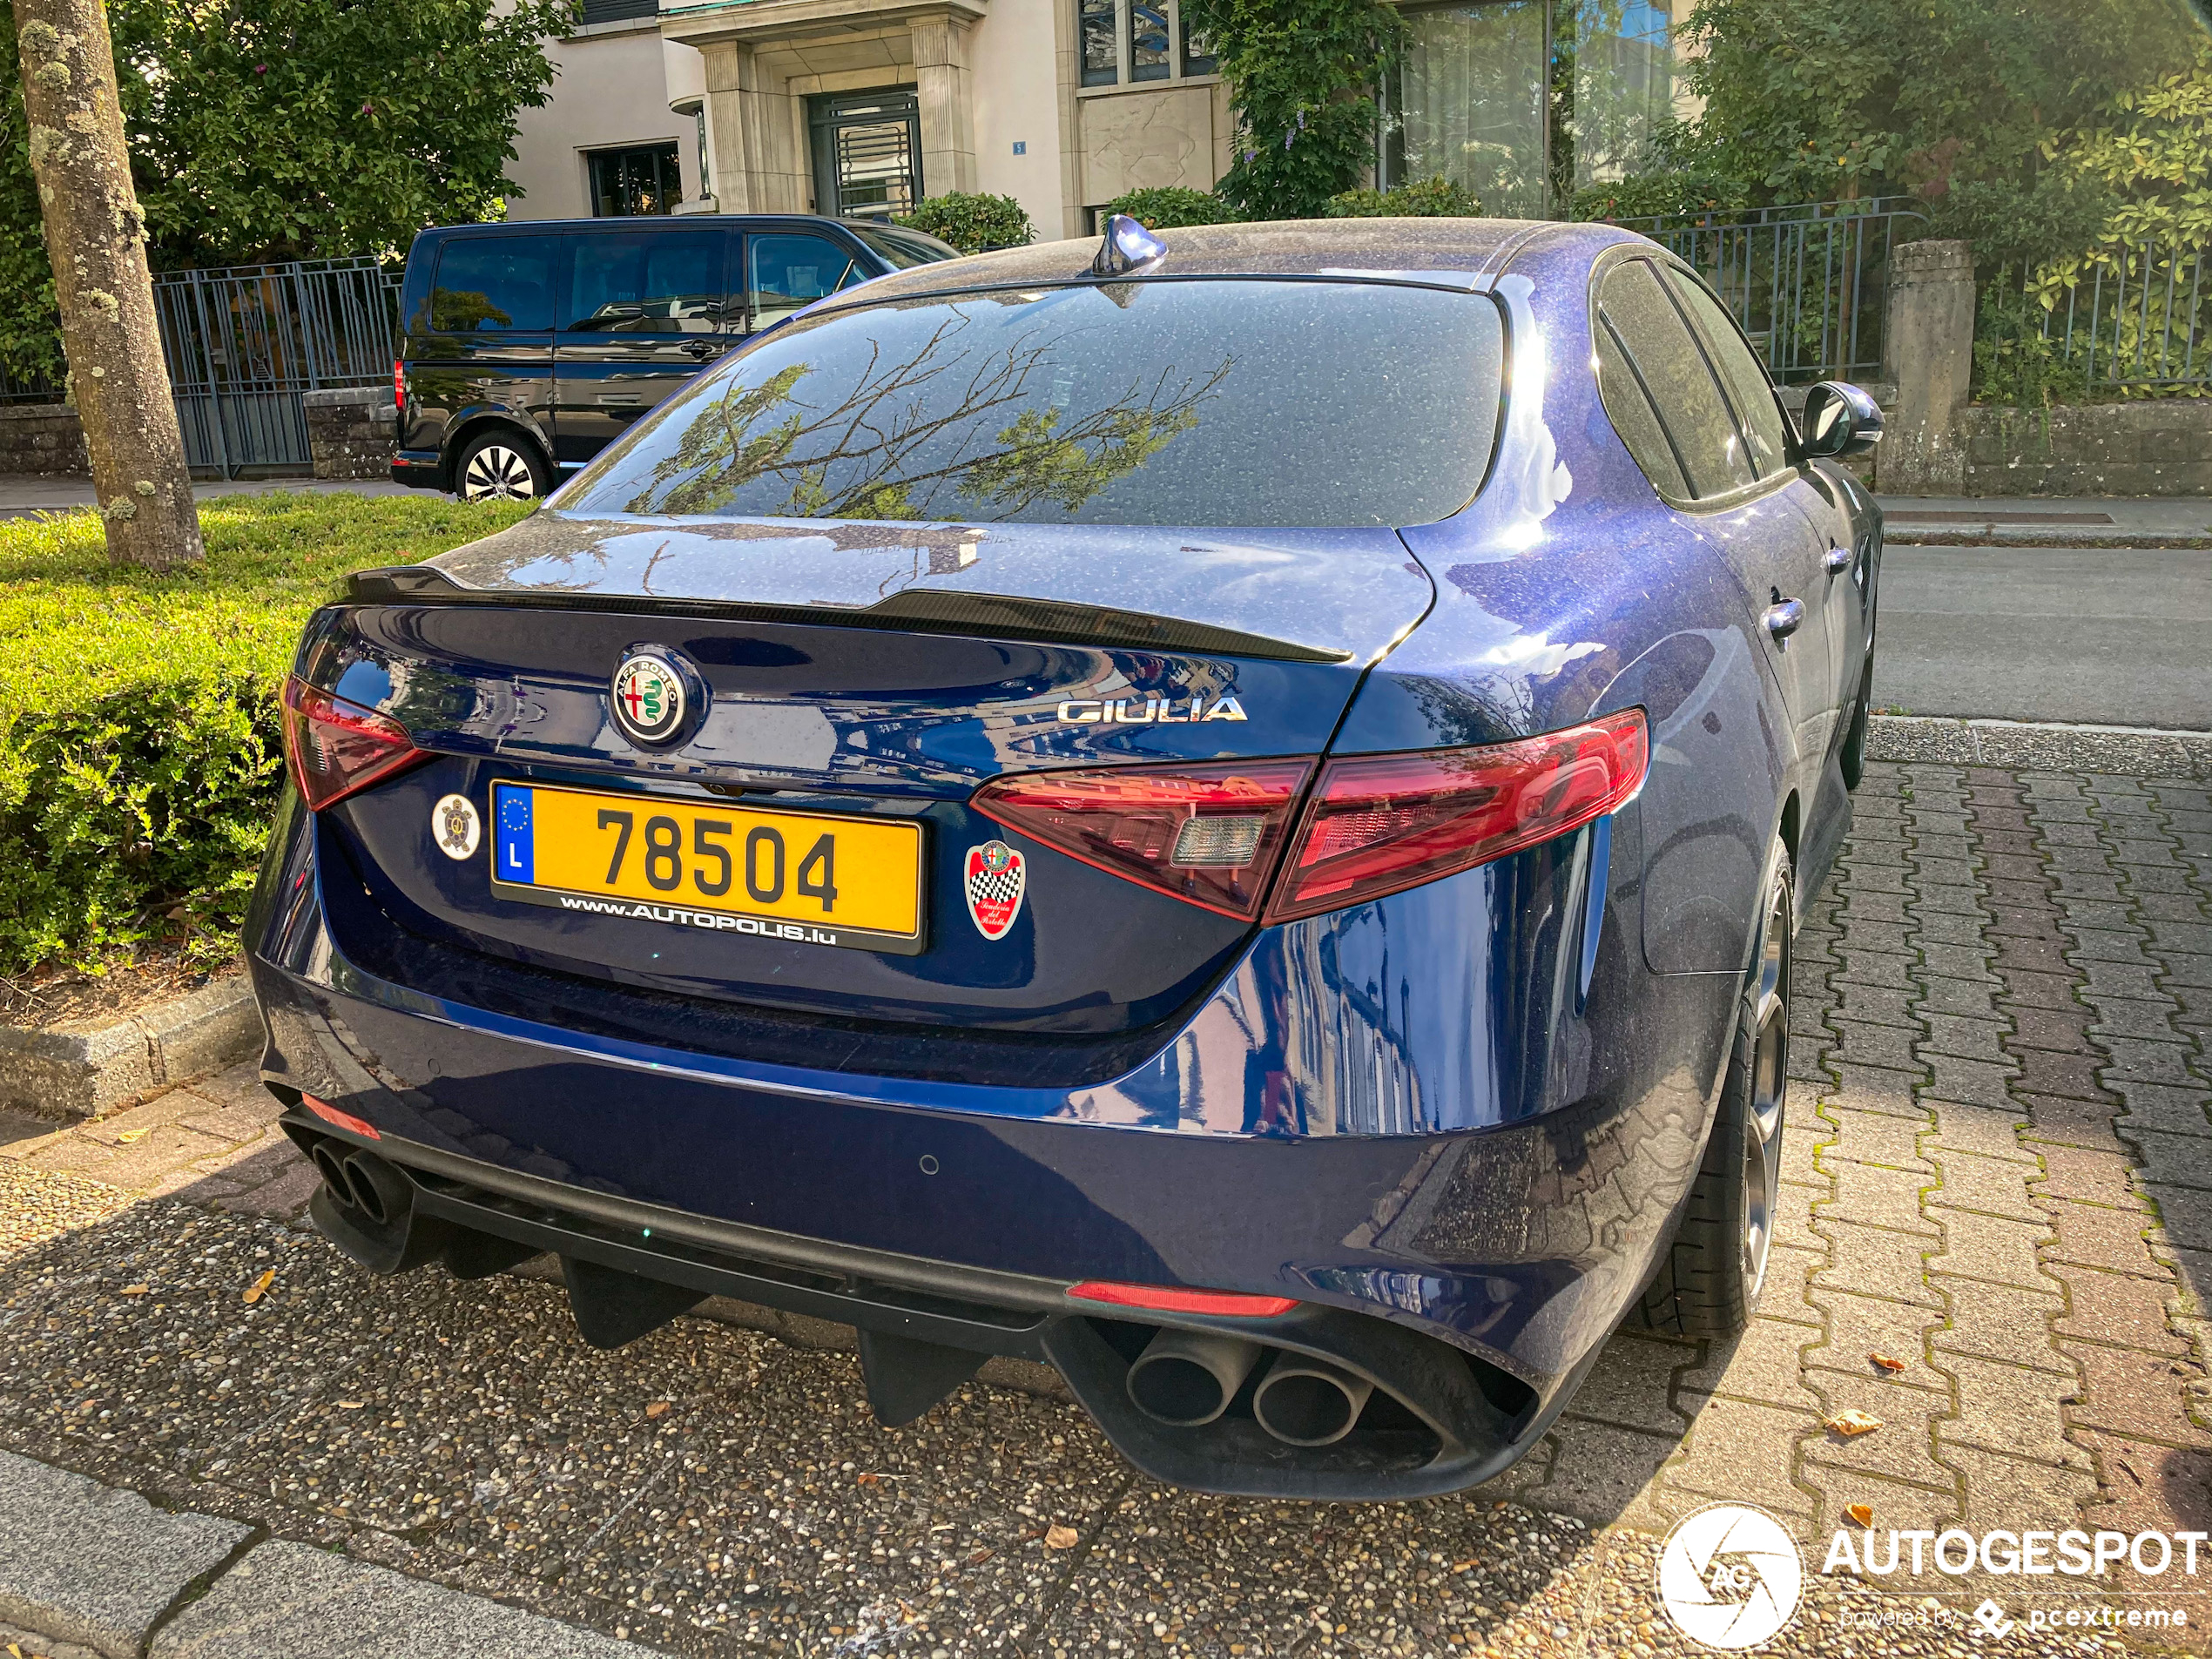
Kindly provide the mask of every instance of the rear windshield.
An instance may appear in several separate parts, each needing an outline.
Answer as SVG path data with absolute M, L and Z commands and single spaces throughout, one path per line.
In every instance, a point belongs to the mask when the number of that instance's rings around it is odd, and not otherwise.
M 906 230 L 848 223 L 846 228 L 896 268 L 907 268 L 959 257 L 956 249 L 925 234 Z
M 567 512 L 1226 527 L 1373 526 L 1430 523 L 1461 509 L 1480 485 L 1499 411 L 1502 330 L 1495 305 L 1480 296 L 1381 284 L 1223 280 L 1124 283 L 918 300 L 798 321 L 696 382 L 577 476 L 560 502 Z

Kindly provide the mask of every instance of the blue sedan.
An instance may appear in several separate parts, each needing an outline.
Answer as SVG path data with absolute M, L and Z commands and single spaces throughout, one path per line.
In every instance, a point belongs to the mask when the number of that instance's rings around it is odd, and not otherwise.
M 291 779 L 247 927 L 284 1126 L 324 1177 L 312 1213 L 335 1245 L 380 1273 L 437 1262 L 466 1278 L 556 1254 L 583 1338 L 614 1347 L 718 1293 L 855 1325 L 868 1402 L 887 1426 L 914 1420 L 996 1353 L 1049 1362 L 1127 1458 L 1157 1479 L 1219 1492 L 1371 1500 L 1452 1491 L 1494 1477 L 1542 1435 L 1623 1317 L 1678 1334 L 1739 1330 L 1759 1298 L 1777 1191 L 1795 920 L 1836 857 L 1866 744 L 1880 516 L 1840 459 L 1872 444 L 1880 415 L 1853 387 L 1813 388 L 1799 429 L 1723 307 L 1664 250 L 1613 227 L 1469 220 L 1337 221 L 1149 232 L 1117 218 L 1105 236 L 918 267 L 831 298 L 692 383 L 518 525 L 419 566 L 365 571 L 309 624 L 284 697 Z

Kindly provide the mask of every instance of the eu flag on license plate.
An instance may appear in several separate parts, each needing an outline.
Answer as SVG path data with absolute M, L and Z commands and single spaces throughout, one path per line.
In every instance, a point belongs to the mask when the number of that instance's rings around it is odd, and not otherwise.
M 535 860 L 531 792 L 525 787 L 501 785 L 495 786 L 496 833 L 496 878 L 522 885 L 534 882 Z

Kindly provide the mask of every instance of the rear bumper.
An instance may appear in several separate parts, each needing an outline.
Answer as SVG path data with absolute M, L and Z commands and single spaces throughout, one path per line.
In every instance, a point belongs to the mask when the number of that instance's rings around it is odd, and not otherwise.
M 418 489 L 442 489 L 445 487 L 444 472 L 442 458 L 436 450 L 417 451 L 401 449 L 396 452 L 391 466 L 391 478 L 395 483 Z
M 1131 1460 L 1163 1479 L 1217 1490 L 1319 1497 L 1412 1497 L 1487 1480 L 1541 1433 L 1644 1278 L 1687 1194 L 1707 1126 L 1714 1064 L 1675 1045 L 1616 1045 L 1625 1069 L 1614 1076 L 1582 1053 L 1568 1070 L 1601 1087 L 1522 1120 L 1453 1133 L 1254 1134 L 1207 1127 L 1255 1121 L 1244 1095 L 1285 1086 L 1242 1063 L 1214 1064 L 1205 1032 L 1240 977 L 1234 974 L 1170 1047 L 1197 1057 L 1163 1068 L 1167 1086 L 1234 1094 L 1151 1130 L 1082 1120 L 1112 1086 L 1043 1094 L 761 1065 L 618 1040 L 516 1013 L 516 968 L 471 957 L 432 993 L 368 973 L 333 937 L 307 814 L 287 808 L 248 925 L 250 971 L 270 1035 L 263 1076 L 283 1096 L 314 1096 L 374 1128 L 377 1140 L 350 1139 L 408 1172 L 421 1217 L 470 1238 L 499 1238 L 651 1283 L 785 1307 L 920 1343 L 1049 1359 Z M 1292 1456 L 1244 1423 L 1247 1444 L 1197 1440 L 1142 1419 L 1125 1393 L 1130 1326 L 1068 1303 L 1066 1286 L 1088 1278 L 1285 1296 L 1302 1305 L 1270 1326 L 1266 1342 L 1372 1375 L 1430 1423 L 1425 1452 L 1361 1459 L 1341 1448 Z M 1650 1038 L 1687 1032 L 1698 1009 L 1641 1004 L 1632 1025 Z M 323 1120 L 294 1115 L 295 1139 L 349 1142 Z M 414 1255 L 433 1259 L 444 1246 L 428 1234 Z M 1149 1325 L 1211 1325 L 1143 1313 Z

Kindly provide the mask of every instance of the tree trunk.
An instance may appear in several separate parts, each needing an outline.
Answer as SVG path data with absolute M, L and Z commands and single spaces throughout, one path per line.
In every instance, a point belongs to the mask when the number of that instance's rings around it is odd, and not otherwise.
M 202 559 L 201 534 L 158 335 L 143 227 L 130 172 L 107 21 L 101 0 L 13 0 L 32 166 L 38 191 L 74 399 L 81 417 L 111 561 L 162 570 Z

